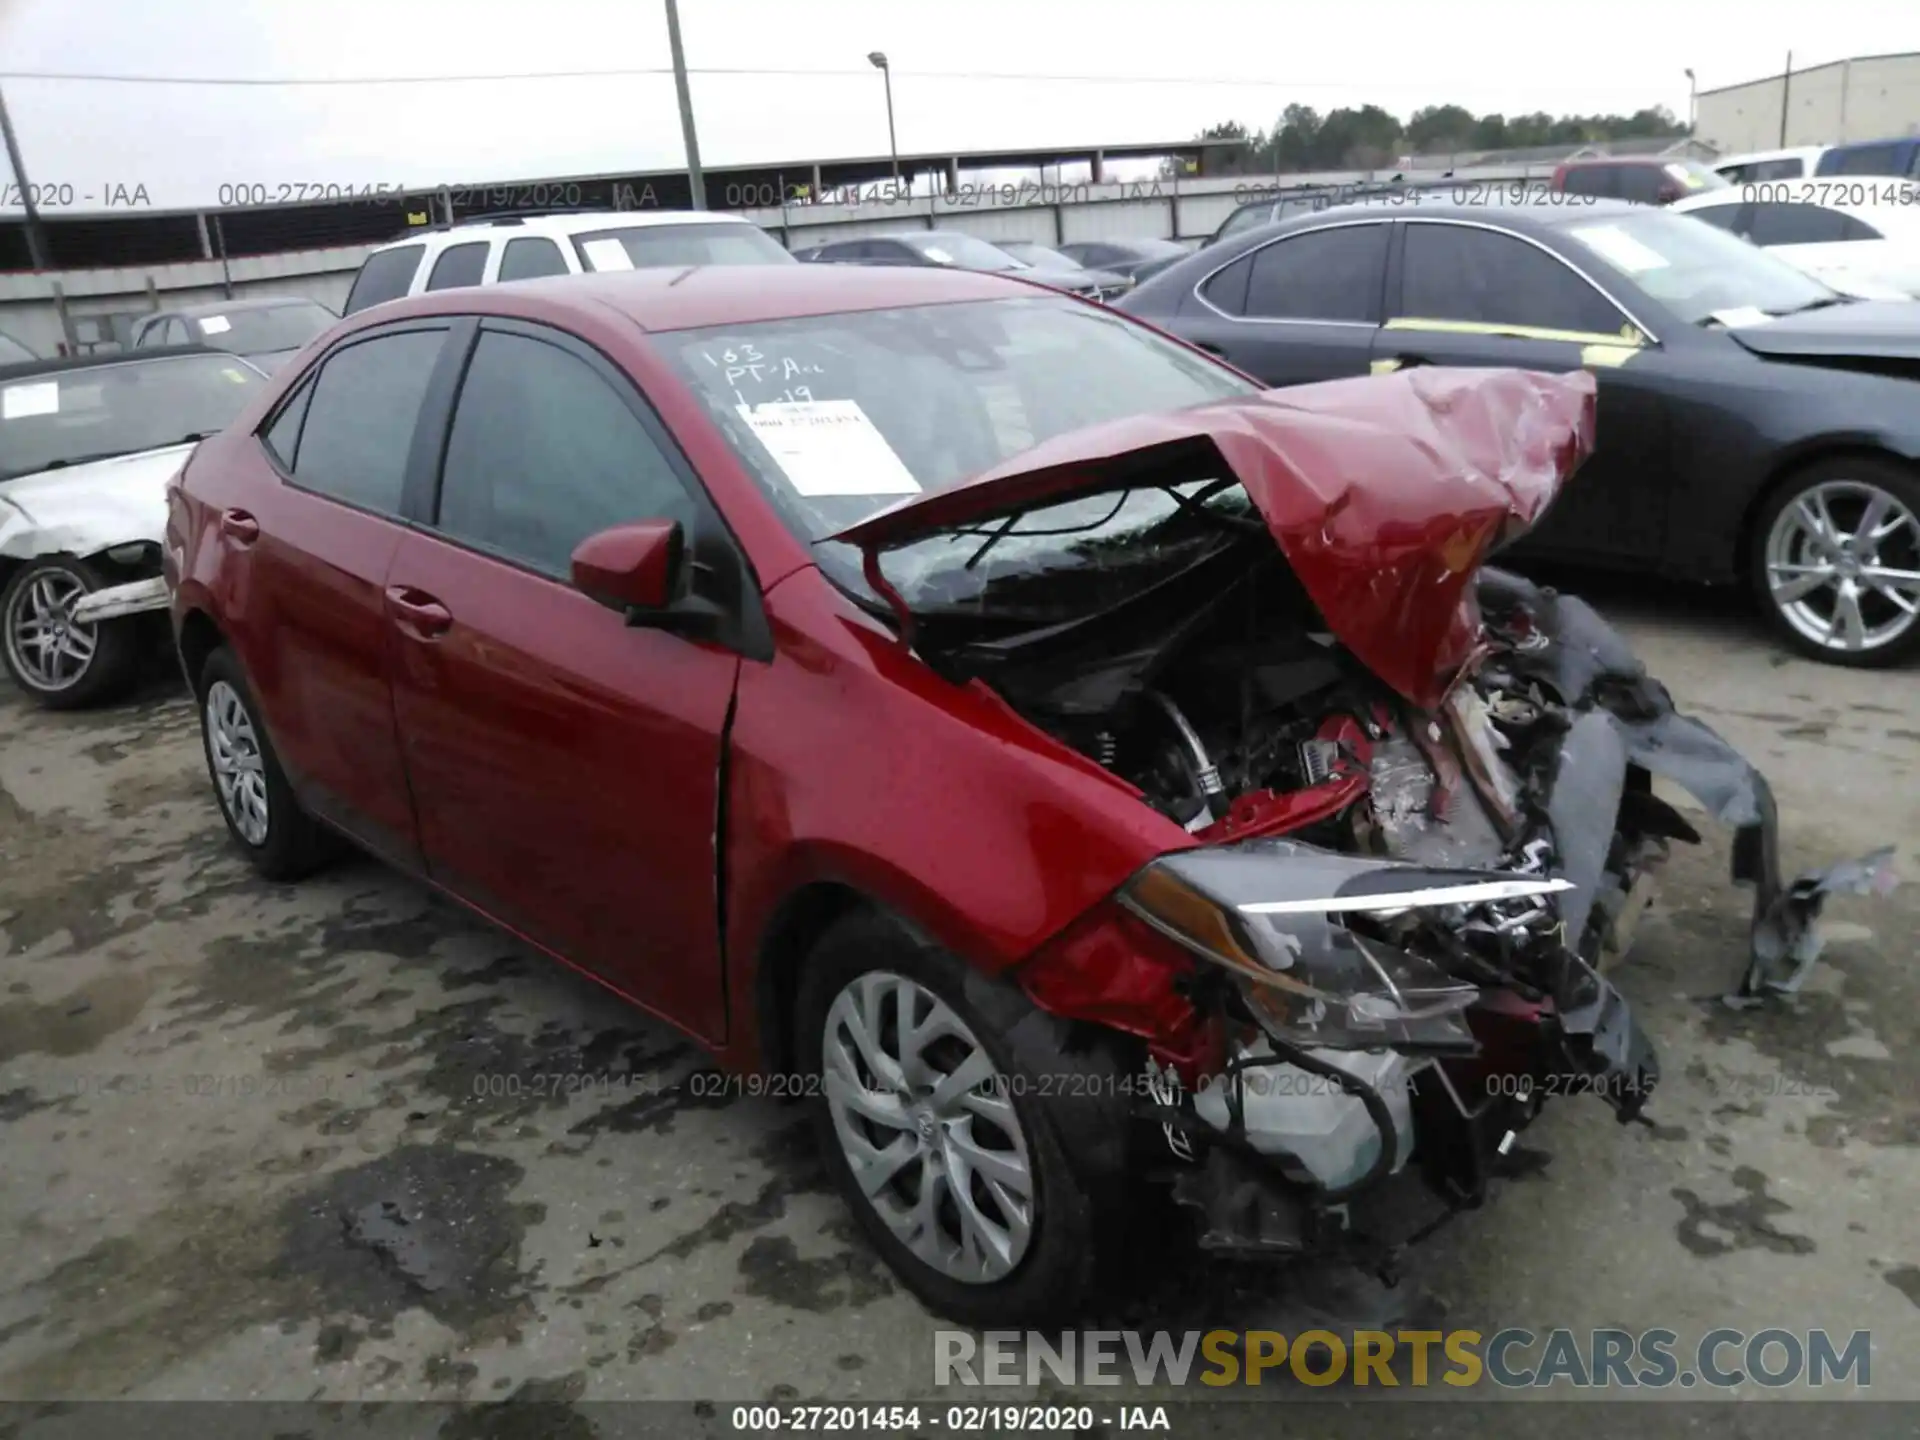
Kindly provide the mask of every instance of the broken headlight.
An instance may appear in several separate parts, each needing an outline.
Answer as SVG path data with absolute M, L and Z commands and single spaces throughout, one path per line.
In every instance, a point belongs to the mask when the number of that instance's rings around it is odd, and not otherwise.
M 1465 1048 L 1473 1042 L 1459 1014 L 1478 999 L 1479 987 L 1459 980 L 1415 950 L 1422 924 L 1459 924 L 1476 905 L 1566 889 L 1566 881 L 1474 871 L 1438 869 L 1339 854 L 1291 841 L 1269 839 L 1174 853 L 1149 864 L 1122 888 L 1117 898 L 1128 910 L 1193 953 L 1232 972 L 1249 1007 L 1272 1037 L 1296 1045 L 1347 1048 Z

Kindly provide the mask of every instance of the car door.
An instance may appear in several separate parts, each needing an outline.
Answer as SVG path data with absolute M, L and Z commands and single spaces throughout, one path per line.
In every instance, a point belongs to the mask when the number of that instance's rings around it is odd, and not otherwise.
M 1275 387 L 1366 374 L 1380 320 L 1390 227 L 1386 221 L 1339 222 L 1289 234 L 1244 253 L 1202 281 L 1197 289 L 1198 305 L 1183 305 L 1179 329 L 1183 337 Z
M 1656 560 L 1664 547 L 1671 501 L 1670 416 L 1658 380 L 1666 358 L 1643 328 L 1591 278 L 1545 245 L 1517 233 L 1480 222 L 1403 219 L 1389 288 L 1388 317 L 1373 348 L 1374 370 L 1389 370 L 1413 364 L 1508 366 L 1545 370 L 1593 369 L 1599 383 L 1596 450 L 1526 544 L 1532 550 L 1627 562 Z
M 736 605 L 751 583 L 693 472 L 633 384 L 596 351 L 547 327 L 489 318 L 478 326 L 447 432 L 437 492 L 422 503 L 430 523 L 403 536 L 387 577 L 395 704 L 429 874 L 493 916 L 604 978 L 632 998 L 715 1040 L 724 1033 L 715 858 L 721 749 L 741 656 L 729 645 L 638 626 L 572 587 L 568 557 L 581 539 L 617 523 L 664 516 L 681 521 L 708 580 L 731 563 Z
M 394 862 L 417 870 L 421 858 L 397 738 L 388 673 L 391 625 L 384 596 L 388 567 L 404 529 L 400 522 L 406 474 L 414 459 L 425 397 L 446 348 L 448 322 L 416 320 L 357 334 L 331 349 L 262 423 L 251 461 L 262 472 L 245 485 L 246 507 L 226 509 L 220 520 L 220 543 L 229 550 L 222 610 L 235 620 L 230 633 L 275 745 L 304 804 Z

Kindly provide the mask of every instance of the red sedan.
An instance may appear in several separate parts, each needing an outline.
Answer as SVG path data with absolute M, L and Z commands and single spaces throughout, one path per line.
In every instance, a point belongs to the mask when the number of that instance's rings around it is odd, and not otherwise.
M 1481 563 L 1539 516 L 1593 442 L 1591 377 L 1438 369 L 1263 394 L 1243 376 L 1132 319 L 1010 279 L 946 271 L 795 267 L 640 271 L 435 293 L 362 311 L 310 344 L 233 427 L 202 445 L 170 492 L 165 562 L 178 650 L 201 709 L 211 777 L 232 836 L 265 876 L 295 878 L 349 840 L 418 876 L 812 1106 L 829 1163 L 872 1241 L 931 1307 L 973 1322 L 1027 1321 L 1080 1305 L 1146 1184 L 1169 1186 L 1208 1246 L 1256 1256 L 1359 1251 L 1350 1202 L 1403 1176 L 1424 1176 L 1441 1204 L 1472 1204 L 1558 1076 L 1637 1114 L 1658 1074 L 1651 1047 L 1596 964 L 1630 929 L 1647 863 L 1692 828 L 1649 787 L 1656 772 L 1709 797 L 1756 892 L 1755 948 L 1737 988 L 1751 998 L 1800 983 L 1819 897 L 1865 871 L 1781 884 L 1765 780 L 1669 700 L 1592 610 Z

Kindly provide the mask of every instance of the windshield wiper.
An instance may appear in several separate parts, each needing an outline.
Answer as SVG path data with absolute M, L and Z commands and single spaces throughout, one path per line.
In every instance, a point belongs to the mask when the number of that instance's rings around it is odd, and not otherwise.
M 1836 305 L 1856 303 L 1857 297 L 1835 294 L 1819 297 L 1800 305 L 1766 312 L 1776 318 L 1803 313 Z
M 137 450 L 117 450 L 54 459 L 39 469 L 46 471 L 95 463 L 106 459 L 115 458 L 130 454 L 137 453 Z

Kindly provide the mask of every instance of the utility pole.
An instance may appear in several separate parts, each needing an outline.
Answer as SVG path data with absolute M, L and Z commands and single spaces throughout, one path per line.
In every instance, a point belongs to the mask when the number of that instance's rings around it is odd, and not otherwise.
M 5 106 L 4 96 L 0 93 L 0 131 L 14 178 L 17 183 L 24 215 L 30 263 L 37 272 L 51 269 L 39 215 L 32 198 L 32 192 L 19 150 L 17 139 Z
M 1788 51 L 1783 79 L 1782 102 L 1780 116 L 1779 139 L 1778 143 L 1781 148 L 1786 148 L 1788 141 L 1789 106 L 1792 67 L 1792 52 Z
M 885 91 L 892 173 L 896 191 L 898 190 L 901 178 L 891 90 L 891 74 L 888 58 L 882 51 L 873 51 L 868 56 L 869 63 L 882 72 L 885 84 Z
M 705 188 L 691 103 L 689 84 L 679 23 L 676 0 L 665 0 L 665 6 L 672 60 L 686 154 L 692 206 L 695 210 L 706 210 Z

